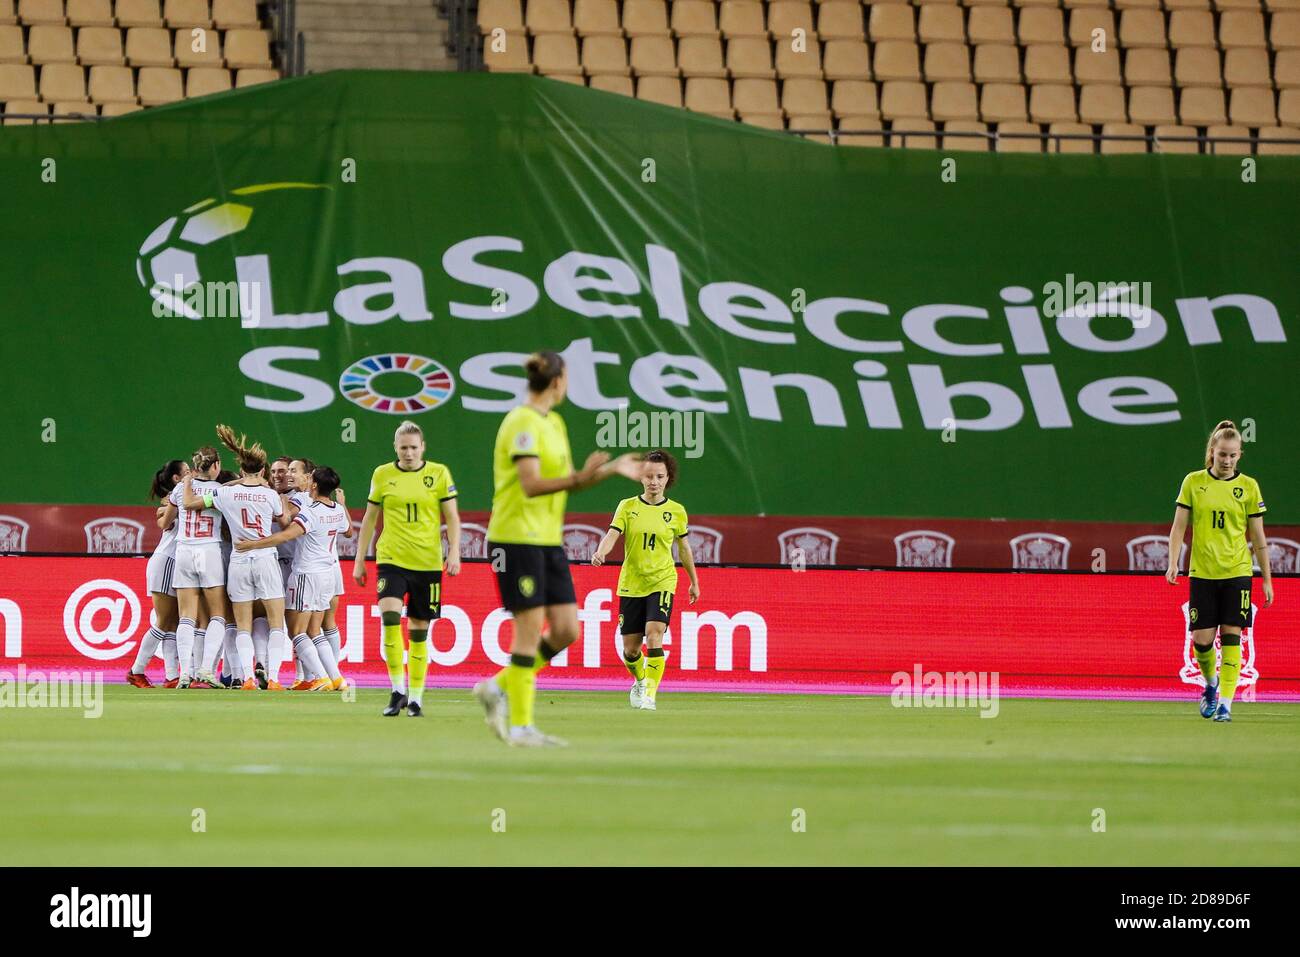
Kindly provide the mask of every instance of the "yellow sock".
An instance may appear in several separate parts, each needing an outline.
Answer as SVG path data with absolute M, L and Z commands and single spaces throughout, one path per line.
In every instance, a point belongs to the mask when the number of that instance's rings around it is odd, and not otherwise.
M 398 624 L 383 624 L 383 635 L 382 650 L 393 691 L 405 691 L 405 671 L 403 659 L 403 641 L 399 616 Z
M 1215 646 L 1211 643 L 1207 648 L 1203 649 L 1197 646 L 1193 645 L 1196 660 L 1207 683 L 1212 683 L 1214 679 L 1216 664 Z
M 409 676 L 409 697 L 418 704 L 422 704 L 422 695 L 425 685 L 428 662 L 428 651 L 427 630 L 411 629 L 410 634 L 409 660 L 408 664 Z
M 535 659 L 533 669 L 534 673 L 539 672 L 546 667 L 551 657 L 558 653 L 551 650 L 543 640 Z M 499 671 L 492 679 L 498 686 L 502 692 L 508 692 L 508 677 L 509 665 Z
M 1223 640 L 1221 647 L 1220 692 L 1220 701 L 1231 706 L 1239 678 L 1241 655 L 1241 648 L 1238 637 L 1237 643 L 1229 644 Z
M 652 648 L 647 650 L 645 657 L 645 673 L 647 680 L 647 694 L 651 699 L 655 698 L 658 688 L 662 682 L 665 670 L 666 658 L 662 648 Z
M 532 656 L 512 655 L 512 662 L 506 669 L 506 692 L 508 696 L 511 726 L 533 725 L 534 713 L 536 670 Z
M 646 676 L 646 660 L 644 655 L 639 652 L 636 659 L 631 661 L 624 657 L 623 661 L 627 670 L 636 681 L 643 680 Z

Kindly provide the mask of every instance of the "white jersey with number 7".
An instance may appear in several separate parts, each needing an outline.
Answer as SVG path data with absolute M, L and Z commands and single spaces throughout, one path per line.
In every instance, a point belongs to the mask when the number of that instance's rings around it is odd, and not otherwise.
M 255 486 L 234 485 L 219 487 L 209 495 L 229 525 L 233 542 L 255 540 L 269 536 L 278 530 L 274 520 L 283 513 L 280 495 L 268 487 L 259 485 Z
M 294 560 L 293 573 L 298 574 L 332 571 L 337 561 L 336 537 L 351 528 L 351 521 L 346 509 L 336 503 L 313 501 L 300 510 L 293 520 L 305 529 L 305 534 L 299 538 Z

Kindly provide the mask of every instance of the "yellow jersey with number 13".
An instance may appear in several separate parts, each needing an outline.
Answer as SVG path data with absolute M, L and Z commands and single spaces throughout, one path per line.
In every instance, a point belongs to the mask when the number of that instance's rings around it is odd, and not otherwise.
M 1252 576 L 1251 551 L 1247 542 L 1247 519 L 1265 514 L 1266 509 L 1258 483 L 1253 479 L 1239 472 L 1228 479 L 1217 479 L 1208 468 L 1187 474 L 1182 483 L 1176 504 L 1191 511 L 1192 547 L 1188 573 L 1192 577 L 1207 579 L 1225 579 Z
M 403 470 L 397 462 L 385 463 L 374 470 L 367 501 L 383 508 L 383 528 L 376 547 L 377 564 L 389 564 L 413 571 L 438 571 L 442 569 L 441 502 L 457 497 L 457 491 L 449 469 L 444 465 L 426 460 L 421 468 L 413 471 Z
M 533 457 L 538 459 L 540 477 L 546 479 L 561 478 L 573 471 L 566 425 L 554 409 L 544 415 L 526 404 L 510 411 L 503 420 L 496 438 L 493 463 L 494 491 L 488 534 L 489 542 L 557 546 L 562 544 L 563 525 L 568 492 L 564 491 L 531 497 L 524 495 L 515 463 L 518 458 Z

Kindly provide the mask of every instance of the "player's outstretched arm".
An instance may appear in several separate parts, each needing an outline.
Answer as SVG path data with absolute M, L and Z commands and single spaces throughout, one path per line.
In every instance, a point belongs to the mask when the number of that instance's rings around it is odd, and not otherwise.
M 205 506 L 204 501 L 204 497 L 195 494 L 192 487 L 192 476 L 187 474 L 183 483 L 183 488 L 182 503 L 184 508 L 188 510 L 202 510 Z
M 615 475 L 619 475 L 634 481 L 640 481 L 642 462 L 640 457 L 633 453 L 626 453 L 616 458 L 602 463 L 589 478 L 582 479 L 573 487 L 573 491 L 580 491 L 598 484 Z M 592 453 L 592 456 L 603 455 L 608 458 L 606 453 Z M 588 463 L 593 460 L 589 456 Z
M 1269 552 L 1264 531 L 1263 519 L 1260 515 L 1248 518 L 1248 534 L 1251 540 L 1255 558 L 1261 569 L 1262 584 L 1265 600 L 1265 607 L 1271 607 L 1274 599 Z
M 1189 510 L 1177 505 L 1169 537 L 1169 558 L 1165 579 L 1171 584 L 1176 584 L 1178 573 L 1178 564 L 1187 526 Z
M 301 524 L 295 523 L 286 529 L 266 537 L 254 540 L 241 541 L 234 544 L 235 550 L 241 552 L 257 549 L 274 547 L 297 538 L 305 534 L 305 530 Z
M 700 596 L 700 588 L 692 550 L 688 539 L 684 537 L 678 540 L 681 563 L 688 575 L 690 581 L 689 596 L 690 604 L 694 604 Z
M 593 566 L 601 566 L 617 541 L 621 533 L 618 529 L 611 527 L 602 539 L 592 557 L 591 562 Z
M 365 560 L 378 522 L 381 506 L 368 502 L 358 537 L 357 550 L 354 560 L 353 577 L 357 584 L 363 587 L 366 583 Z

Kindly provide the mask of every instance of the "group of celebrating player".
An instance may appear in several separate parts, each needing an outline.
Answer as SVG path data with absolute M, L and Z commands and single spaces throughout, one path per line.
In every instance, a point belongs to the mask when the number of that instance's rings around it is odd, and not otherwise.
M 136 687 L 151 687 L 144 668 L 156 653 L 163 658 L 167 679 L 163 687 L 281 690 L 280 669 L 291 651 L 297 667 L 291 691 L 340 691 L 347 685 L 338 668 L 339 638 L 335 613 L 344 586 L 336 548 L 337 536 L 354 534 L 337 473 L 331 468 L 284 456 L 269 464 L 264 450 L 220 424 L 216 431 L 223 445 L 233 453 L 241 473 L 222 472 L 219 452 L 209 445 L 196 450 L 189 463 L 173 459 L 155 474 L 151 494 L 160 502 L 156 518 L 163 535 L 146 568 L 156 621 L 142 641 L 127 680 Z M 241 644 L 254 647 L 252 669 L 243 659 Z M 181 662 L 177 646 L 188 646 L 192 652 Z M 224 680 L 215 678 L 219 660 Z
M 335 615 L 343 581 L 336 548 L 337 537 L 354 535 L 338 474 L 331 468 L 284 456 L 269 464 L 265 451 L 222 424 L 217 435 L 237 460 L 241 474 L 223 473 L 216 448 L 200 448 L 189 463 L 173 460 L 156 473 L 152 488 L 163 536 L 146 570 L 157 622 L 143 640 L 127 680 L 139 687 L 153 686 L 143 671 L 156 652 L 164 659 L 168 687 L 283 690 L 278 678 L 290 641 L 299 674 L 289 690 L 336 691 L 347 686 L 339 671 L 339 636 Z M 544 350 L 527 358 L 528 400 L 507 414 L 496 436 L 493 458 L 494 491 L 487 538 L 502 605 L 514 618 L 509 665 L 473 688 L 492 733 L 514 747 L 555 747 L 565 743 L 536 729 L 533 718 L 537 672 L 578 637 L 576 596 L 562 539 L 567 496 L 618 475 L 641 483 L 643 493 L 621 500 L 591 563 L 601 566 L 621 535 L 625 553 L 618 584 L 625 665 L 633 680 L 629 698 L 632 708 L 654 711 L 665 662 L 663 643 L 677 585 L 674 543 L 690 582 L 691 604 L 701 595 L 683 507 L 666 496 L 679 471 L 674 457 L 659 449 L 643 456 L 595 451 L 575 470 L 564 421 L 555 410 L 567 396 L 567 371 L 559 353 Z M 453 478 L 446 465 L 426 460 L 421 428 L 406 420 L 395 432 L 396 459 L 373 470 L 352 576 L 363 587 L 367 581 L 365 556 L 381 516 L 384 524 L 376 546 L 377 588 L 383 631 L 382 650 L 393 690 L 384 716 L 420 716 L 428 662 L 428 631 L 440 614 L 444 566 L 440 530 L 445 520 L 448 545 L 445 572 L 459 574 L 460 523 Z M 254 648 L 251 671 L 240 654 L 241 639 Z M 404 645 L 400 620 L 407 609 L 409 650 Z M 179 661 L 178 644 L 193 648 L 187 662 Z M 214 676 L 219 658 L 224 681 Z

